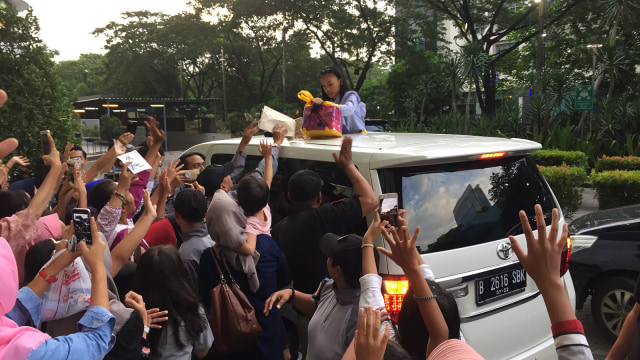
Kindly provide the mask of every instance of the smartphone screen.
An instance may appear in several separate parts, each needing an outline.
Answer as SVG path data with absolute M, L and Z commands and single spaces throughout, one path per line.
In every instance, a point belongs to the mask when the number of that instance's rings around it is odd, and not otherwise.
M 388 230 L 392 226 L 397 227 L 398 225 L 397 216 L 398 218 L 398 193 L 390 193 L 388 194 L 381 194 L 379 197 L 379 208 L 380 216 L 381 220 L 387 220 L 389 224 L 387 227 Z
M 43 154 L 46 155 L 50 153 L 50 146 L 48 134 L 51 132 L 48 130 L 44 130 L 40 132 L 42 149 Z
M 80 157 L 76 157 L 69 159 L 72 160 L 74 168 L 74 176 L 76 177 L 78 177 L 82 176 L 82 158 Z
M 72 210 L 73 219 L 74 233 L 78 241 L 85 241 L 87 245 L 92 245 L 92 238 L 90 220 L 90 210 L 85 208 L 76 208 Z
M 134 135 L 136 135 L 137 125 L 137 121 L 130 121 L 127 125 L 126 131 Z

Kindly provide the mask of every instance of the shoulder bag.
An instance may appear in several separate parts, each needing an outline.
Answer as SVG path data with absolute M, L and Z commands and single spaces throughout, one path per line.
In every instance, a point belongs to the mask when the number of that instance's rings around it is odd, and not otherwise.
M 216 254 L 211 246 L 210 250 L 215 264 L 220 277 L 220 283 L 209 291 L 211 298 L 207 315 L 208 320 L 213 333 L 214 339 L 212 350 L 217 353 L 228 354 L 232 353 L 253 342 L 258 336 L 262 329 L 256 318 L 255 310 L 250 303 L 247 298 L 234 279 L 225 260 L 221 260 L 227 271 L 231 283 L 228 283 L 219 265 Z

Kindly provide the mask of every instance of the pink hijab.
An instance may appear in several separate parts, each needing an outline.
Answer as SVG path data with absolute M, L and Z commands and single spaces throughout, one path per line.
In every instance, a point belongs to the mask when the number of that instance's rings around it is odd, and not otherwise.
M 12 251 L 9 245 L 5 239 L 0 236 L 0 272 L 3 278 L 0 290 L 0 313 L 2 316 L 0 319 L 0 359 L 26 359 L 30 352 L 36 348 L 50 337 L 36 329 L 26 326 L 18 326 L 16 323 L 5 316 L 13 308 L 17 298 L 18 288 L 18 274 L 15 259 Z

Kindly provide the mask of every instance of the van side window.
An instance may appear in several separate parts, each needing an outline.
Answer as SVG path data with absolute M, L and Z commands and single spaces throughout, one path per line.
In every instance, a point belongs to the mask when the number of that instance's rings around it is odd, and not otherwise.
M 286 216 L 287 209 L 289 205 L 289 201 L 287 196 L 288 190 L 288 182 L 290 177 L 299 170 L 306 169 L 312 170 L 319 174 L 322 179 L 324 184 L 322 188 L 323 202 L 331 202 L 352 196 L 353 192 L 352 184 L 342 169 L 337 166 L 334 162 L 328 162 L 309 160 L 304 160 L 280 157 L 278 161 L 278 169 L 274 177 L 272 184 L 270 204 L 272 215 L 272 222 L 274 226 L 281 219 Z
M 272 226 L 287 215 L 287 210 L 289 206 L 288 193 L 288 181 L 292 174 L 299 170 L 306 169 L 312 170 L 319 174 L 323 180 L 324 184 L 322 188 L 323 202 L 331 202 L 350 197 L 354 194 L 352 185 L 345 173 L 343 169 L 339 168 L 334 162 L 329 162 L 288 158 L 280 157 L 278 160 L 278 168 L 274 176 L 272 183 L 269 203 L 272 215 Z M 234 154 L 225 154 L 219 153 L 211 156 L 211 164 L 220 166 L 232 160 Z M 263 157 L 252 155 L 248 155 L 246 160 L 245 169 L 245 173 L 253 172 Z M 363 220 L 362 232 L 366 231 L 366 220 Z

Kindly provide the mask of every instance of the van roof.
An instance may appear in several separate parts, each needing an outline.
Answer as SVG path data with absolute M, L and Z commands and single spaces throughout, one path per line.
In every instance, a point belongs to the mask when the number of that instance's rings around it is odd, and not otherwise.
M 542 145 L 529 140 L 514 138 L 501 138 L 461 135 L 418 133 L 369 133 L 349 135 L 353 138 L 352 149 L 354 153 L 371 154 L 371 168 L 405 166 L 415 164 L 441 163 L 444 158 L 449 162 L 454 162 L 474 160 L 480 155 L 485 153 L 506 152 L 508 156 L 528 154 L 540 149 Z M 343 138 L 327 138 L 325 139 L 296 139 L 288 140 L 283 143 L 283 152 L 288 147 L 302 147 L 310 150 L 315 149 L 328 149 L 335 152 L 340 146 Z M 205 143 L 195 147 L 205 146 L 215 144 L 238 144 L 241 138 L 234 138 Z M 249 144 L 257 146 L 262 136 L 255 136 Z

